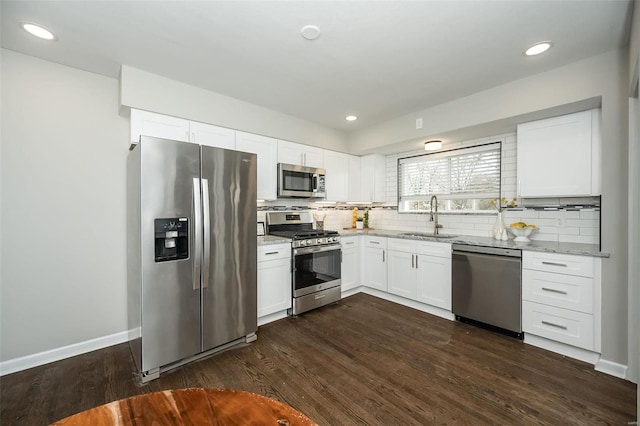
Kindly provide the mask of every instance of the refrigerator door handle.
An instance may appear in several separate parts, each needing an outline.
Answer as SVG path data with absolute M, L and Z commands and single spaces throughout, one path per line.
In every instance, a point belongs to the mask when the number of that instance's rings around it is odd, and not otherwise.
M 202 287 L 203 289 L 208 287 L 209 276 L 210 260 L 211 232 L 210 234 L 210 207 L 209 202 L 208 179 L 202 179 L 203 218 L 204 232 L 204 245 L 202 263 L 203 261 L 202 270 Z
M 202 258 L 202 216 L 201 193 L 201 186 L 199 178 L 193 178 L 193 211 L 194 225 L 192 231 L 193 238 L 195 239 L 195 254 L 193 257 L 193 290 L 200 290 L 200 284 L 201 266 Z

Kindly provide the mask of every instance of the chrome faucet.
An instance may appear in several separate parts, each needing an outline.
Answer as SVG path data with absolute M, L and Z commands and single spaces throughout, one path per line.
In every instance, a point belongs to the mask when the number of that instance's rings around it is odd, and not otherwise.
M 436 195 L 433 195 L 430 200 L 430 222 L 434 222 L 435 221 L 434 225 L 434 230 L 433 234 L 438 236 L 439 230 L 439 229 L 443 227 L 442 225 L 438 224 L 438 207 L 437 203 L 438 203 Z M 434 203 L 435 205 L 435 220 L 434 219 Z

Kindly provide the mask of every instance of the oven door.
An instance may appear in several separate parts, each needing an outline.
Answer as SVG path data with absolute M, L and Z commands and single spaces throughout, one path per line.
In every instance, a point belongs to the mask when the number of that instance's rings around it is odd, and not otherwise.
M 340 285 L 341 283 L 341 245 L 338 244 L 323 246 L 293 249 L 293 256 L 294 266 L 293 277 L 293 296 L 298 297 Z

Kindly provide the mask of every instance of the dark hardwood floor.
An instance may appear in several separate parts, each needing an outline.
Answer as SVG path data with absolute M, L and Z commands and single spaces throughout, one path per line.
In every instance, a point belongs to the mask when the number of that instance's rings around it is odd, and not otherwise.
M 42 425 L 102 404 L 134 395 L 161 390 L 191 387 L 227 388 L 258 393 L 289 404 L 322 425 L 474 424 L 581 424 L 601 424 L 624 425 L 636 420 L 636 385 L 598 372 L 591 366 L 470 325 L 445 320 L 364 294 L 357 294 L 340 302 L 295 318 L 288 318 L 259 328 L 256 342 L 177 369 L 146 385 L 136 383 L 133 363 L 127 343 L 2 377 L 0 384 L 0 421 L 2 425 Z

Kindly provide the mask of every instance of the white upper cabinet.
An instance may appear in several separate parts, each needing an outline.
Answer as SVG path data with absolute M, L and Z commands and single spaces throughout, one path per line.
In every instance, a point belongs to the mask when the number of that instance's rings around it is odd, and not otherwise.
M 141 135 L 156 137 L 175 140 L 228 149 L 235 149 L 235 130 L 224 128 L 204 123 L 196 122 L 155 113 L 139 110 L 131 109 L 131 142 L 137 143 Z
M 236 131 L 236 150 L 257 154 L 257 198 L 263 200 L 275 200 L 277 197 L 277 140 L 268 137 Z
M 517 126 L 517 157 L 518 195 L 522 197 L 551 197 L 600 195 L 600 121 L 599 110 L 591 110 L 522 124 Z
M 361 175 L 361 160 L 359 156 L 349 155 L 348 158 L 348 179 L 349 183 L 348 196 L 348 201 L 358 201 L 362 200 Z
M 223 148 L 233 150 L 235 150 L 235 130 L 224 128 L 208 124 L 197 122 L 190 122 L 189 126 L 190 132 L 190 142 L 208 146 Z
M 324 150 L 320 148 L 305 145 L 281 140 L 278 140 L 278 162 L 283 163 L 310 167 L 323 168 L 324 164 Z
M 340 202 L 349 201 L 349 155 L 337 152 L 324 150 L 324 154 L 326 175 L 325 176 L 326 200 Z
M 141 135 L 187 142 L 189 141 L 189 121 L 187 120 L 154 113 L 141 110 L 132 109 L 130 122 L 131 130 L 131 142 L 135 144 L 139 142 Z
M 382 202 L 386 201 L 385 175 L 386 171 L 385 157 L 383 155 L 375 154 L 365 156 L 361 157 L 361 199 L 352 201 L 361 201 Z

